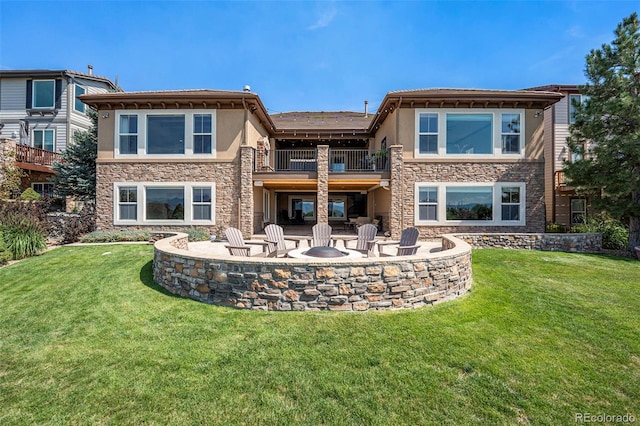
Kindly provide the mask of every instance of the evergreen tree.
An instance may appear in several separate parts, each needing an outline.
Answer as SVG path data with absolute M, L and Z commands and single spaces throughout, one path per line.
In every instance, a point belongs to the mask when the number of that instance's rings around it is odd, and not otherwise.
M 572 152 L 579 154 L 580 159 L 571 163 L 566 163 L 564 169 L 569 182 L 580 193 L 589 195 L 595 208 L 604 210 L 616 217 L 628 221 L 630 234 L 629 249 L 640 245 L 640 39 L 638 15 L 633 13 L 619 24 L 615 31 L 616 39 L 610 44 L 603 44 L 601 48 L 592 50 L 586 57 L 585 75 L 588 83 L 580 88 L 584 102 L 575 104 L 575 122 L 570 128 L 569 146 Z
M 92 125 L 88 131 L 79 131 L 74 134 L 73 143 L 66 147 L 62 155 L 63 160 L 63 164 L 56 163 L 52 166 L 56 173 L 52 180 L 58 195 L 74 197 L 79 200 L 91 203 L 95 203 L 96 191 L 96 168 L 97 146 L 97 112 L 91 108 L 87 108 L 87 114 L 92 121 Z

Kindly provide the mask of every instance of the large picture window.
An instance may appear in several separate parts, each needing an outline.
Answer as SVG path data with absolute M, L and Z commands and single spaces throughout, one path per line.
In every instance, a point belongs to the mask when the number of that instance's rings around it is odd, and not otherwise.
M 518 109 L 478 109 L 460 108 L 426 109 L 416 109 L 415 122 L 416 127 L 415 140 L 415 157 L 447 156 L 458 157 L 469 157 L 524 156 L 524 142 L 522 136 L 524 132 L 524 110 Z
M 493 114 L 456 114 L 446 114 L 447 125 L 446 130 L 446 154 L 491 154 L 493 151 Z
M 525 207 L 524 198 L 525 184 L 521 182 L 490 182 L 486 183 L 478 182 L 467 183 L 453 182 L 426 182 L 415 184 L 415 224 L 420 225 L 442 226 L 471 225 L 520 226 L 525 225 Z
M 149 115 L 147 118 L 147 154 L 184 154 L 185 150 L 185 115 Z
M 460 187 L 450 186 L 446 188 L 446 220 L 458 220 L 489 221 L 493 220 L 493 187 Z
M 139 110 L 118 112 L 116 120 L 117 126 L 115 144 L 115 157 L 122 155 L 152 158 L 157 157 L 171 158 L 208 156 L 215 157 L 216 142 L 215 121 L 216 114 L 214 110 Z
M 189 183 L 173 182 L 160 183 L 156 182 L 120 182 L 114 184 L 114 224 L 129 225 L 133 224 L 142 225 L 147 224 L 152 225 L 165 224 L 169 225 L 180 224 L 215 224 L 215 184 L 210 182 Z

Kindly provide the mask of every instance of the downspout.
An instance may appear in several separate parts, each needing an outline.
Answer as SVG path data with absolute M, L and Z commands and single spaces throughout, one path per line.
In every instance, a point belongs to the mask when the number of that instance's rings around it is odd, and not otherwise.
M 404 204 L 405 206 L 404 197 L 404 167 L 402 167 L 401 173 L 401 177 L 400 181 L 401 183 L 401 187 L 400 194 L 402 202 L 400 203 L 401 209 L 400 225 L 400 229 L 405 229 L 404 218 Z M 398 100 L 398 104 L 396 108 L 396 115 L 395 144 L 400 144 L 400 121 L 399 112 L 402 101 L 402 96 L 400 96 Z M 391 158 L 388 159 L 390 166 L 392 165 Z M 388 152 L 389 157 L 390 157 L 389 153 L 389 149 Z
M 552 224 L 556 223 L 556 190 L 557 192 L 556 183 L 556 153 L 555 149 L 556 145 L 555 134 L 555 110 L 557 106 L 553 105 L 550 112 L 551 116 L 551 150 L 552 158 L 548 160 L 551 161 L 552 177 L 551 181 L 552 189 Z M 544 112 L 543 114 L 543 127 L 544 125 Z
M 66 138 L 65 151 L 69 144 L 73 142 L 71 132 L 71 114 L 72 112 L 71 107 L 73 100 L 71 91 L 69 90 L 71 77 L 65 76 L 67 85 L 67 104 L 65 122 L 66 120 Z M 57 142 L 55 147 L 54 145 L 54 151 L 58 152 L 57 149 Z M 75 93 L 75 87 L 74 90 Z
M 244 112 L 244 118 L 243 135 L 241 145 L 246 146 L 244 145 L 248 145 L 248 127 L 249 113 L 245 98 L 243 96 L 242 101 Z

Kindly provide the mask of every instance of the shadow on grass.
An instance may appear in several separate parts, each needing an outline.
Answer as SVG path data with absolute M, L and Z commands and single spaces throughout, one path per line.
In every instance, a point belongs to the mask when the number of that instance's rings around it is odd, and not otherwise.
M 160 286 L 154 281 L 153 276 L 153 270 L 152 266 L 154 262 L 151 260 L 142 267 L 140 271 L 139 277 L 141 282 L 147 287 L 164 295 L 177 298 L 181 298 L 181 297 L 172 293 Z

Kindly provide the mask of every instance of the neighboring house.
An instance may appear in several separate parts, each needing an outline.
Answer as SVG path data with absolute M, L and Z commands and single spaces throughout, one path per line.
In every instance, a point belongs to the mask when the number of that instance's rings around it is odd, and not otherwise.
M 562 98 L 561 94 L 539 91 L 513 91 L 434 89 L 388 92 L 375 114 L 348 112 L 298 112 L 269 115 L 258 95 L 249 91 L 218 91 L 208 90 L 87 94 L 80 99 L 99 110 L 99 145 L 97 165 L 97 222 L 99 229 L 122 229 L 131 228 L 177 229 L 200 225 L 219 235 L 229 226 L 240 228 L 245 236 L 261 231 L 265 223 L 328 223 L 340 230 L 350 216 L 382 217 L 383 226 L 396 239 L 405 227 L 417 225 L 423 237 L 435 237 L 446 232 L 544 232 L 543 111 Z
M 53 186 L 48 180 L 53 174 L 51 167 L 53 162 L 61 160 L 60 154 L 73 139 L 73 134 L 77 131 L 89 130 L 92 122 L 86 114 L 86 105 L 78 99 L 79 95 L 102 93 L 116 90 L 116 85 L 107 78 L 93 75 L 91 65 L 86 73 L 64 70 L 0 70 L 0 139 L 14 139 L 17 143 L 15 150 L 16 164 L 26 172 L 22 184 L 23 188 L 32 187 L 42 195 L 53 195 Z
M 582 102 L 583 98 L 578 89 L 578 85 L 549 85 L 532 88 L 526 90 L 536 90 L 559 93 L 564 97 L 545 112 L 545 141 L 544 148 L 546 189 L 545 193 L 546 219 L 548 224 L 558 224 L 568 229 L 573 226 L 583 224 L 590 213 L 590 204 L 587 197 L 576 194 L 574 188 L 567 184 L 563 170 L 564 163 L 576 160 L 578 154 L 570 151 L 567 140 L 570 134 L 569 126 L 575 121 L 573 101 Z

